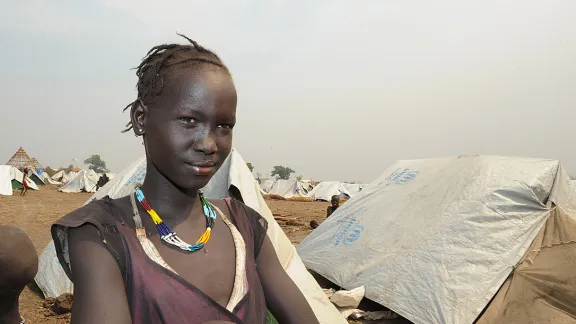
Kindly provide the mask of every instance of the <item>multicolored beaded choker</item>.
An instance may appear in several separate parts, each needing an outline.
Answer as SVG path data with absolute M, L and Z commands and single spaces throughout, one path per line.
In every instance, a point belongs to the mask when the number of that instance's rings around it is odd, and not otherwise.
M 135 192 L 136 198 L 151 217 L 157 228 L 161 239 L 169 244 L 176 246 L 183 250 L 194 252 L 200 250 L 206 245 L 210 238 L 211 231 L 214 227 L 216 218 L 216 213 L 214 208 L 205 198 L 202 192 L 199 192 L 200 199 L 205 217 L 206 217 L 206 229 L 194 245 L 189 244 L 180 239 L 175 232 L 172 231 L 162 220 L 155 210 L 151 208 L 142 191 L 139 187 L 135 187 Z

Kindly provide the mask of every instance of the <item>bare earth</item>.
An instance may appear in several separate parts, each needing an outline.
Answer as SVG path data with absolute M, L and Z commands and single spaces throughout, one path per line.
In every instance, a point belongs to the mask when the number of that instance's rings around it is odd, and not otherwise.
M 25 197 L 20 197 L 19 192 L 15 192 L 13 196 L 0 196 L 0 223 L 19 227 L 25 231 L 31 239 L 39 255 L 51 239 L 50 226 L 56 220 L 85 203 L 91 195 L 86 193 L 71 194 L 61 193 L 57 191 L 55 186 L 41 186 L 41 191 L 29 191 Z M 267 203 L 275 216 L 296 218 L 296 222 L 290 225 L 282 225 L 284 230 L 293 243 L 299 243 L 312 231 L 308 224 L 313 219 L 321 223 L 325 216 L 328 203 L 318 202 L 310 202 L 288 201 L 267 199 Z M 35 323 L 58 324 L 70 322 L 70 314 L 56 316 L 48 315 L 42 305 L 44 301 L 36 294 L 26 287 L 20 298 L 20 305 L 21 315 L 26 319 L 26 323 Z

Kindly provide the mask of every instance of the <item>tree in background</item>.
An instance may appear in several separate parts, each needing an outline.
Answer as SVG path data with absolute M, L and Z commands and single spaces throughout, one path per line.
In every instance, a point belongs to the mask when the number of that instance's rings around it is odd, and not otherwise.
M 276 176 L 277 179 L 283 179 L 285 180 L 289 179 L 291 174 L 294 173 L 295 173 L 295 171 L 288 167 L 280 166 L 274 166 L 272 173 L 271 171 L 271 176 Z
M 97 173 L 105 173 L 110 171 L 106 168 L 106 162 L 101 159 L 100 155 L 92 155 L 91 157 L 87 158 L 84 162 L 84 164 L 89 165 L 89 168 Z
M 248 168 L 249 168 L 250 172 L 252 172 L 254 168 L 254 166 L 250 163 L 246 163 Z

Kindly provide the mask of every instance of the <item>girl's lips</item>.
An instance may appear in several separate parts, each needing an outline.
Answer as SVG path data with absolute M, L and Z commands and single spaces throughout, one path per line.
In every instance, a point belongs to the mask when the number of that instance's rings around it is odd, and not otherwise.
M 212 166 L 205 167 L 207 166 L 191 166 L 192 170 L 198 175 L 203 176 L 208 176 L 213 174 L 214 172 L 215 174 L 216 168 Z

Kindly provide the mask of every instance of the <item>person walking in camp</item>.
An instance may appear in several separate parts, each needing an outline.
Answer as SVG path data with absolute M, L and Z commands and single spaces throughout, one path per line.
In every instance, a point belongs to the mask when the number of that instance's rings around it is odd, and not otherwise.
M 35 248 L 29 237 L 20 229 L 15 227 L 0 225 L 0 324 L 15 324 L 24 323 L 24 319 L 19 315 L 19 297 L 25 286 L 33 280 L 36 275 L 38 268 L 38 260 Z
M 333 195 L 331 198 L 331 205 L 327 207 L 327 218 L 335 211 L 339 208 L 339 196 L 337 195 Z
M 301 292 L 284 270 L 267 235 L 267 221 L 256 212 L 236 199 L 208 201 L 200 191 L 209 181 L 231 152 L 233 131 L 236 121 L 237 94 L 229 71 L 217 55 L 190 39 L 181 35 L 189 41 L 189 45 L 167 44 L 153 47 L 137 68 L 137 98 L 125 108 L 131 112 L 127 130 L 142 138 L 146 154 L 146 175 L 142 184 L 137 184 L 129 196 L 118 199 L 105 198 L 93 201 L 65 216 L 51 227 L 59 262 L 74 284 L 74 304 L 71 323 L 251 323 L 319 323 Z
M 23 178 L 21 192 L 20 196 L 25 196 L 26 193 L 29 188 L 29 185 L 27 181 L 29 177 L 28 175 L 29 171 L 29 169 L 28 168 L 24 168 L 23 171 Z

